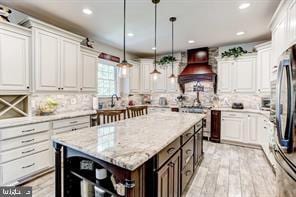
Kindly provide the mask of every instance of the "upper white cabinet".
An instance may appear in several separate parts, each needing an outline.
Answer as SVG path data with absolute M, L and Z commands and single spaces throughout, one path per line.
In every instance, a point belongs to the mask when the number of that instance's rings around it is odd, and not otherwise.
M 80 43 L 84 38 L 75 34 L 74 34 L 32 18 L 30 18 L 24 22 L 23 25 L 32 29 L 33 33 L 33 56 L 35 80 L 35 90 L 40 91 L 77 91 L 80 89 L 79 84 L 80 75 L 79 71 L 80 63 Z
M 172 80 L 168 78 L 170 77 L 172 73 L 172 69 L 171 66 L 168 66 L 166 70 L 166 88 L 167 92 L 174 93 L 178 92 L 179 86 L 177 77 L 174 81 L 170 81 Z M 176 77 L 180 72 L 179 63 L 179 62 L 175 62 L 174 65 L 174 73 Z
M 255 78 L 256 70 L 256 55 L 252 54 L 250 55 L 245 55 L 245 56 L 234 59 L 228 58 L 224 60 L 225 59 L 218 59 L 218 92 L 221 93 L 228 93 L 232 92 L 245 93 L 254 93 L 256 89 L 256 76 Z
M 255 92 L 256 86 L 256 79 L 255 74 L 256 74 L 255 70 L 256 66 L 256 57 L 252 56 L 248 57 L 243 57 L 236 60 L 234 64 L 233 73 L 233 82 L 234 92 L 247 93 L 251 93 Z
M 100 54 L 96 51 L 92 49 L 86 48 L 88 47 L 81 46 L 81 56 L 80 60 L 81 64 L 81 74 L 82 72 L 81 79 L 81 85 L 80 87 L 81 91 L 85 91 L 94 92 L 96 91 L 97 83 L 97 74 L 98 54 Z
M 25 28 L 13 24 L 2 22 L 0 24 L 0 91 L 28 91 L 30 88 L 29 83 L 29 79 L 30 61 L 31 63 L 30 54 L 30 47 L 31 31 Z
M 140 79 L 141 77 L 141 93 L 150 93 L 152 88 L 152 84 L 151 80 L 152 78 L 150 73 L 153 71 L 153 60 L 143 59 L 141 62 L 140 66 L 141 72 Z
M 59 89 L 60 80 L 60 41 L 58 36 L 49 32 L 40 30 L 34 30 L 35 38 L 34 42 L 35 44 L 34 48 L 35 72 L 35 86 L 36 90 L 48 90 L 55 91 Z
M 152 87 L 154 92 L 158 93 L 165 92 L 166 92 L 166 87 L 167 79 L 166 72 L 166 68 L 161 68 L 159 67 L 157 68 L 160 73 L 158 76 L 159 77 L 155 80 L 152 80 L 153 87 Z
M 219 92 L 223 92 L 225 93 L 232 92 L 232 70 L 234 62 L 232 61 L 219 61 L 218 64 L 218 82 Z
M 79 89 L 79 70 L 80 60 L 79 62 L 80 56 L 80 43 L 77 42 L 72 40 L 63 38 L 62 40 L 61 38 L 61 82 L 60 87 L 61 85 L 62 90 L 69 91 L 78 91 Z
M 129 84 L 130 92 L 133 93 L 140 93 L 141 89 L 140 71 L 140 63 L 136 62 L 129 62 L 134 66 L 129 69 Z
M 171 65 L 169 65 L 163 68 L 159 67 L 159 65 L 157 66 L 157 70 L 162 74 L 159 74 L 156 80 L 153 79 L 151 74 L 150 74 L 153 70 L 154 68 L 153 59 L 140 59 L 139 67 L 138 65 L 133 66 L 130 70 L 129 85 L 131 94 L 132 93 L 149 93 L 153 92 L 158 93 L 174 93 L 178 92 L 178 85 L 177 78 L 173 83 L 169 77 L 172 73 L 172 69 Z M 174 68 L 174 73 L 177 77 L 180 71 L 179 69 L 178 62 L 176 62 Z
M 271 42 L 266 42 L 268 43 L 259 44 L 261 45 L 256 46 L 257 52 L 257 70 L 256 68 L 257 76 L 257 92 L 260 94 L 270 94 L 270 90 L 271 72 L 272 68 L 271 59 L 271 52 L 272 54 L 271 46 Z
M 288 13 L 287 11 L 288 16 L 287 20 L 288 24 L 287 26 L 288 30 L 288 44 L 291 45 L 296 43 L 296 0 L 292 0 L 290 4 L 288 6 Z

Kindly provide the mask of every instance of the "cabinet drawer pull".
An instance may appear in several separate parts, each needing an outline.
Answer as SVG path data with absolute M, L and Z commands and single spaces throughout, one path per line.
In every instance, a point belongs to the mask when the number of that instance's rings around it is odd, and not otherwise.
M 175 148 L 173 146 L 171 149 L 170 147 L 167 151 L 168 154 L 172 154 L 175 150 Z
M 31 140 L 26 140 L 20 142 L 22 143 L 26 143 L 33 142 L 35 140 L 33 139 L 29 139 Z
M 29 168 L 35 165 L 35 163 L 32 163 L 32 164 L 25 166 L 22 167 L 22 169 L 24 169 Z
M 190 133 L 185 134 L 186 137 L 188 137 L 194 134 L 190 132 Z
M 34 147 L 33 149 L 27 151 L 23 151 L 22 154 L 25 154 L 35 151 Z
M 187 170 L 185 173 L 186 177 L 187 176 L 191 174 L 191 170 Z
M 264 129 L 267 129 L 267 127 L 264 127 Z
M 77 121 L 74 121 L 70 122 L 70 124 L 74 124 L 79 122 Z
M 172 162 L 171 161 L 168 165 L 171 167 L 174 167 L 176 165 Z
M 191 153 L 193 151 L 191 149 L 187 149 L 185 152 L 187 155 Z
M 191 157 L 188 157 L 185 161 L 185 165 L 190 161 Z
M 26 130 L 23 130 L 22 133 L 25 133 L 34 131 L 36 129 L 30 129 Z

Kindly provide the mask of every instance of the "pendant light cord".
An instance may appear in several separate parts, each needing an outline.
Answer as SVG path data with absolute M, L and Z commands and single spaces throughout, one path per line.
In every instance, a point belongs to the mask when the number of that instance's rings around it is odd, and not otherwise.
M 156 46 L 157 42 L 157 37 L 156 39 L 157 33 L 157 3 L 155 3 L 155 33 L 154 37 L 155 35 L 154 42 L 154 48 L 155 46 L 154 55 L 154 67 L 156 70 L 156 54 L 157 50 L 156 52 L 157 48 Z
M 174 21 L 172 21 L 172 58 L 174 57 Z M 173 58 L 172 61 L 172 76 L 174 73 L 173 69 L 174 67 L 174 63 Z
M 124 0 L 124 29 L 123 38 L 123 42 L 124 48 L 123 46 L 124 54 L 124 60 L 122 61 L 126 61 L 126 50 L 125 43 L 126 45 L 125 41 L 126 42 L 125 38 L 126 30 L 126 0 Z

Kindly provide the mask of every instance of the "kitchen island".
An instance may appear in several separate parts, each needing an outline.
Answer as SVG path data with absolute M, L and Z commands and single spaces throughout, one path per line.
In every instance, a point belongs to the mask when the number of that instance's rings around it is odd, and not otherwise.
M 64 197 L 80 196 L 80 184 L 81 180 L 85 180 L 92 185 L 97 187 L 106 192 L 105 196 L 151 197 L 154 196 L 179 196 L 183 193 L 195 170 L 201 161 L 203 156 L 202 143 L 202 121 L 205 116 L 200 114 L 196 114 L 169 112 L 159 112 L 100 126 L 65 133 L 53 136 L 53 142 L 55 150 L 56 186 L 56 197 L 62 196 L 61 192 L 63 187 Z M 101 180 L 96 178 L 96 170 L 103 168 L 107 170 L 107 178 Z

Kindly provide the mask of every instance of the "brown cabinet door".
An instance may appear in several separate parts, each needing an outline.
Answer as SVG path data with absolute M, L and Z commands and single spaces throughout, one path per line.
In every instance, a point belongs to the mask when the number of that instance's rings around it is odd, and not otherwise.
M 216 142 L 220 142 L 221 128 L 221 111 L 216 110 L 212 110 L 211 113 L 211 135 L 210 140 Z
M 157 172 L 158 187 L 158 197 L 179 197 L 180 195 L 180 170 L 181 160 L 180 151 L 178 151 L 161 169 Z
M 203 152 L 203 130 L 201 129 L 200 131 L 195 134 L 195 147 L 194 162 L 196 168 L 197 166 L 200 162 L 202 158 Z

